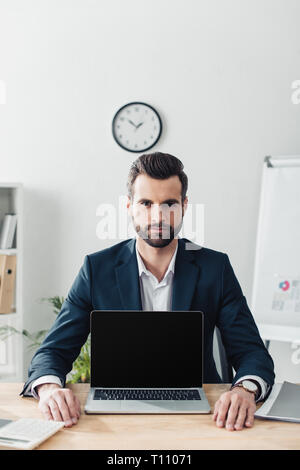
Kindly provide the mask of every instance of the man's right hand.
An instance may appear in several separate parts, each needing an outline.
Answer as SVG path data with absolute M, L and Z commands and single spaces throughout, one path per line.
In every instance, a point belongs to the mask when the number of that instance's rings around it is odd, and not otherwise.
M 81 412 L 81 408 L 79 400 L 69 388 L 61 388 L 59 385 L 51 383 L 37 385 L 36 390 L 39 397 L 39 403 L 38 407 L 41 411 L 47 420 L 64 421 L 66 427 L 70 427 L 78 422 Z

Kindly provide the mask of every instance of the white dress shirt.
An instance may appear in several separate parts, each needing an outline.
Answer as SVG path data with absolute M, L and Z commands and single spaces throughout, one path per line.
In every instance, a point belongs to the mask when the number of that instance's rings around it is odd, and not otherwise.
M 159 282 L 157 278 L 148 270 L 146 268 L 136 246 L 136 253 L 138 266 L 140 286 L 142 309 L 150 311 L 170 311 L 172 307 L 172 293 L 173 279 L 175 268 L 175 261 L 178 248 L 178 242 L 176 248 L 163 279 Z
M 138 267 L 140 287 L 142 307 L 143 310 L 156 311 L 172 311 L 172 296 L 173 280 L 175 269 L 175 263 L 178 246 L 178 242 L 175 250 L 163 279 L 159 282 L 158 280 L 145 266 L 137 248 L 137 242 L 136 245 L 136 254 Z M 39 398 L 34 388 L 38 385 L 45 383 L 56 383 L 62 387 L 61 381 L 57 376 L 47 375 L 48 376 L 43 376 L 32 382 L 30 393 L 36 398 Z M 254 379 L 261 385 L 261 394 L 256 401 L 262 400 L 266 396 L 268 384 L 261 378 L 254 375 L 248 375 L 240 378 L 238 382 L 247 379 Z

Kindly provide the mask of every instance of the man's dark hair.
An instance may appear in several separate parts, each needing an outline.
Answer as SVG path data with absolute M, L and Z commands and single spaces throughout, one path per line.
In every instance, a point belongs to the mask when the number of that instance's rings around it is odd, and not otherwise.
M 156 152 L 148 154 L 144 154 L 139 157 L 132 163 L 128 177 L 127 184 L 128 196 L 133 199 L 133 194 L 132 190 L 134 182 L 138 175 L 145 174 L 156 179 L 166 179 L 174 175 L 177 175 L 181 181 L 182 187 L 181 197 L 183 202 L 186 196 L 188 185 L 188 180 L 187 176 L 183 170 L 184 167 L 181 161 L 176 157 L 167 153 Z

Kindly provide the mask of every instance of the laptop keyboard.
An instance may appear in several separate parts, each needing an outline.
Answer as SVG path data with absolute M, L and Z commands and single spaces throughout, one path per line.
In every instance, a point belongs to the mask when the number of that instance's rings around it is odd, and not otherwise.
M 151 390 L 139 390 L 135 389 L 131 390 L 117 389 L 96 389 L 94 395 L 94 400 L 201 400 L 201 398 L 198 390 L 157 390 L 159 389 Z

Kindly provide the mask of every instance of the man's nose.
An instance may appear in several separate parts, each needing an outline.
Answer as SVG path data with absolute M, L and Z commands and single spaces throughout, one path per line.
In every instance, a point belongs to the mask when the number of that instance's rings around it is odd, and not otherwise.
M 151 209 L 151 222 L 154 223 L 160 223 L 164 222 L 165 223 L 169 223 L 170 217 L 170 209 L 168 205 L 169 204 L 152 204 Z
M 151 222 L 153 222 L 158 223 L 162 221 L 162 215 L 163 217 L 162 210 L 159 204 L 152 204 L 151 209 Z

